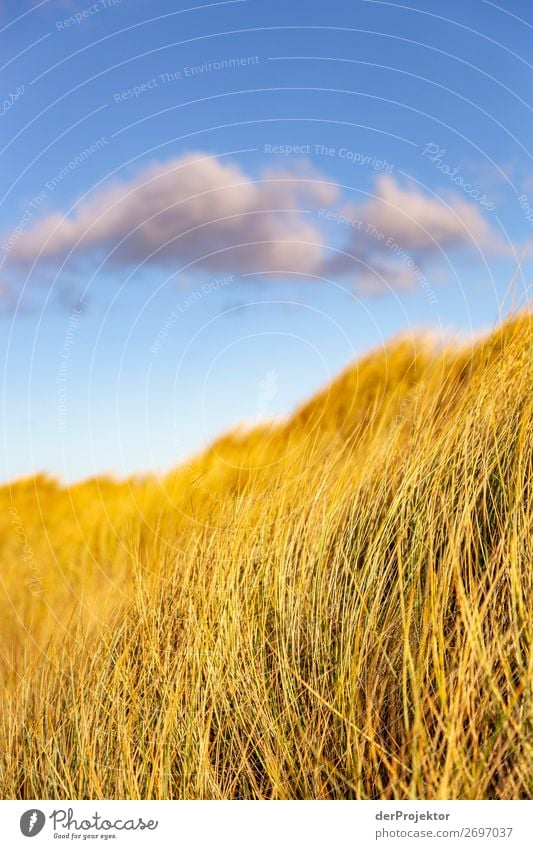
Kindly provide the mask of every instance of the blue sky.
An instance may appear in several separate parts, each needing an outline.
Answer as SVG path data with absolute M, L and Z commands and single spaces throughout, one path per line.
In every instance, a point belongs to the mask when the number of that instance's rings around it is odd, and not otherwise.
M 515 273 L 517 298 L 527 298 L 533 214 L 531 158 L 531 8 L 525 0 L 403 4 L 373 1 L 288 3 L 253 0 L 192 5 L 160 0 L 0 2 L 2 101 L 0 109 L 0 304 L 3 442 L 0 457 L 1 480 L 44 471 L 69 481 L 104 472 L 116 474 L 167 470 L 239 421 L 248 424 L 285 415 L 357 357 L 397 333 L 431 329 L 468 338 L 493 325 L 508 286 Z

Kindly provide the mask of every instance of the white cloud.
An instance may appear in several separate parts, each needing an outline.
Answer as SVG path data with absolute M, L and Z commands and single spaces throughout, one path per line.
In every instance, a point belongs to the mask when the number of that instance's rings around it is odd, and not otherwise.
M 377 223 L 381 230 L 404 246 L 406 250 L 419 251 L 433 251 L 440 248 L 444 249 L 461 244 L 477 244 L 484 248 L 490 243 L 490 227 L 478 208 L 472 204 L 457 196 L 453 197 L 449 203 L 437 198 L 425 195 L 417 188 L 403 188 L 391 176 L 385 175 L 379 178 L 377 186 L 377 197 L 370 200 L 360 209 L 359 214 L 372 223 Z
M 40 262 L 61 262 L 71 251 L 77 259 L 90 254 L 109 254 L 110 263 L 137 263 L 170 264 L 193 262 L 198 266 L 218 271 L 247 272 L 251 271 L 310 272 L 320 263 L 320 230 L 310 222 L 310 217 L 295 210 L 302 206 L 334 201 L 339 191 L 315 178 L 279 173 L 255 182 L 238 166 L 205 154 L 186 155 L 164 164 L 152 163 L 132 180 L 106 187 L 78 204 L 73 214 L 67 218 L 58 213 L 50 215 L 28 228 L 11 248 L 10 259 L 12 264 L 27 268 L 37 256 Z
M 423 279 L 421 268 L 426 261 L 458 248 L 502 250 L 502 244 L 477 206 L 454 194 L 445 201 L 412 186 L 404 187 L 389 174 L 378 177 L 373 195 L 358 204 L 343 204 L 339 188 L 305 161 L 298 163 L 290 170 L 269 170 L 255 180 L 236 163 L 201 152 L 184 155 L 165 163 L 153 162 L 128 181 L 116 181 L 80 200 L 69 217 L 57 212 L 30 223 L 13 241 L 6 261 L 12 273 L 29 269 L 35 261 L 55 268 L 70 256 L 73 263 L 85 258 L 106 259 L 110 265 L 154 264 L 178 269 L 182 264 L 215 272 L 289 274 L 337 277 L 350 274 L 363 293 L 380 293 L 391 288 L 402 289 L 417 287 Z M 341 247 L 340 252 L 326 250 L 333 231 L 316 212 L 325 208 L 361 224 L 359 228 L 339 225 L 332 243 Z
M 393 289 L 402 290 L 423 287 L 432 300 L 437 298 L 427 278 L 435 279 L 436 268 L 450 254 L 462 250 L 479 261 L 485 253 L 512 256 L 512 249 L 491 226 L 478 207 L 456 194 L 441 198 L 422 191 L 416 186 L 404 187 L 390 175 L 383 175 L 378 178 L 373 194 L 360 204 L 345 204 L 339 208 L 340 221 L 351 222 L 341 251 L 332 255 L 326 263 L 325 272 L 329 277 L 351 275 L 361 295 L 380 295 Z

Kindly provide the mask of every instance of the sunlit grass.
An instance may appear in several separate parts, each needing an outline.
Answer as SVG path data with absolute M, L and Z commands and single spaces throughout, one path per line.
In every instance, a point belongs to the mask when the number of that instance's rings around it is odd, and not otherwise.
M 509 321 L 471 349 L 435 348 L 426 341 L 398 341 L 362 360 L 285 424 L 223 438 L 209 451 L 162 480 L 91 481 L 66 490 L 41 477 L 0 489 L 2 581 L 2 697 L 0 781 L 4 798 L 520 798 L 533 796 L 533 615 L 532 320 L 527 314 Z

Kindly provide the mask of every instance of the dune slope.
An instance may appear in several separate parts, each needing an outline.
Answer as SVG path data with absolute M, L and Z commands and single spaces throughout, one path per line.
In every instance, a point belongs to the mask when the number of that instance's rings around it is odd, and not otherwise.
M 399 340 L 363 359 L 281 425 L 230 434 L 164 479 L 96 480 L 65 489 L 45 478 L 22 481 L 0 491 L 2 586 L 2 687 L 0 784 L 4 798 L 524 798 L 533 796 L 533 450 L 533 321 L 527 313 L 511 319 L 469 350 L 435 349 L 428 342 Z

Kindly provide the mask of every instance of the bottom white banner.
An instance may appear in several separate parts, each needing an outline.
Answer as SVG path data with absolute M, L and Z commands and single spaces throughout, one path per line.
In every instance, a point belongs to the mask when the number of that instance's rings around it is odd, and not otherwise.
M 123 847 L 158 846 L 188 847 L 227 847 L 233 849 L 300 847 L 307 849 L 337 845 L 360 847 L 374 846 L 381 847 L 460 847 L 493 846 L 503 848 L 532 846 L 533 801 L 439 801 L 433 802 L 321 801 L 40 801 L 1 801 L 3 830 L 1 845 L 9 848 L 19 846 L 49 847 L 69 843 Z

